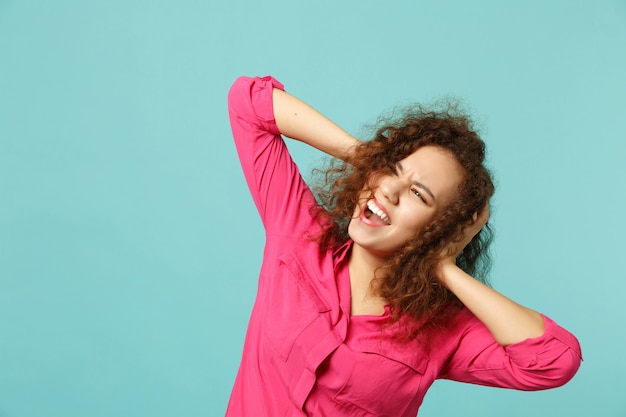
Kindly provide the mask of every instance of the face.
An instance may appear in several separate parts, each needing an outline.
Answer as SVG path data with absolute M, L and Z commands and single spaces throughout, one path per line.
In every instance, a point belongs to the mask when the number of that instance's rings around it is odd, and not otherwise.
M 437 213 L 455 198 L 459 186 L 463 178 L 462 168 L 451 153 L 436 146 L 423 146 L 397 164 L 395 174 L 385 174 L 377 176 L 373 182 L 371 191 L 363 191 L 361 195 L 348 229 L 348 233 L 356 245 L 375 256 L 385 258 L 390 256 L 416 235 L 433 220 Z

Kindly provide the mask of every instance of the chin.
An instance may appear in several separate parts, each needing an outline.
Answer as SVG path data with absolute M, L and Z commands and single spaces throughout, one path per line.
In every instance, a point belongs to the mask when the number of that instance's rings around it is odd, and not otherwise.
M 347 227 L 347 233 L 350 239 L 354 240 L 353 235 L 352 229 L 353 229 L 354 220 L 350 220 L 350 221 Z

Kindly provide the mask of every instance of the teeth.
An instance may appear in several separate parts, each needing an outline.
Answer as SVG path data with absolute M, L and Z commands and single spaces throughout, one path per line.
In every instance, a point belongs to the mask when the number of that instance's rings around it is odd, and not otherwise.
M 375 214 L 382 219 L 385 223 L 390 224 L 390 220 L 386 214 L 375 204 L 373 200 L 369 200 L 367 203 L 367 207 Z

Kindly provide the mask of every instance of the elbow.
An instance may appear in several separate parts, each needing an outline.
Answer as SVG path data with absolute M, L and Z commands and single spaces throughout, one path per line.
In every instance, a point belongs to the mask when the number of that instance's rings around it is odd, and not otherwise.
M 234 81 L 229 90 L 228 95 L 228 100 L 229 108 L 231 107 L 234 101 L 237 101 L 237 98 L 243 95 L 247 87 L 250 83 L 251 78 L 246 76 L 240 76 Z
M 579 352 L 578 352 L 573 349 L 569 349 L 566 354 L 562 355 L 559 361 L 559 365 L 558 369 L 557 378 L 555 378 L 555 383 L 554 388 L 559 387 L 564 385 L 570 381 L 575 375 L 578 371 L 582 362 L 582 357 Z
M 550 389 L 563 386 L 571 380 L 579 370 L 582 360 L 580 352 L 570 348 L 551 363 L 545 363 L 539 366 L 529 368 L 521 371 L 520 380 L 524 381 L 522 385 L 518 388 L 525 391 L 533 391 Z

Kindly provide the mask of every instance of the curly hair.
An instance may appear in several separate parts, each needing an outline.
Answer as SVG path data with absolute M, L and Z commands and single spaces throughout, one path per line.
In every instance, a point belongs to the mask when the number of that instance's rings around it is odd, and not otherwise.
M 463 169 L 463 177 L 455 199 L 437 213 L 433 221 L 391 257 L 383 268 L 377 272 L 376 285 L 379 295 L 385 299 L 391 310 L 392 324 L 407 316 L 415 319 L 406 321 L 402 338 L 413 339 L 426 329 L 444 326 L 461 305 L 455 296 L 441 284 L 437 276 L 437 267 L 449 242 L 461 240 L 465 227 L 472 222 L 473 215 L 485 207 L 494 192 L 494 185 L 489 172 L 485 165 L 485 145 L 474 129 L 471 119 L 460 110 L 457 102 L 448 100 L 429 107 L 415 105 L 405 109 L 399 117 L 382 119 L 372 140 L 359 144 L 348 161 L 332 164 L 325 172 L 321 186 L 316 187 L 315 191 L 322 208 L 316 214 L 323 227 L 318 239 L 324 249 L 335 249 L 349 239 L 347 228 L 356 207 L 359 194 L 364 190 L 372 191 L 371 181 L 377 174 L 394 172 L 397 162 L 407 157 L 421 147 L 429 145 L 441 148 L 452 154 Z M 492 230 L 487 224 L 463 250 L 457 258 L 457 265 L 469 274 L 485 283 L 490 264 L 488 247 L 492 239 Z

